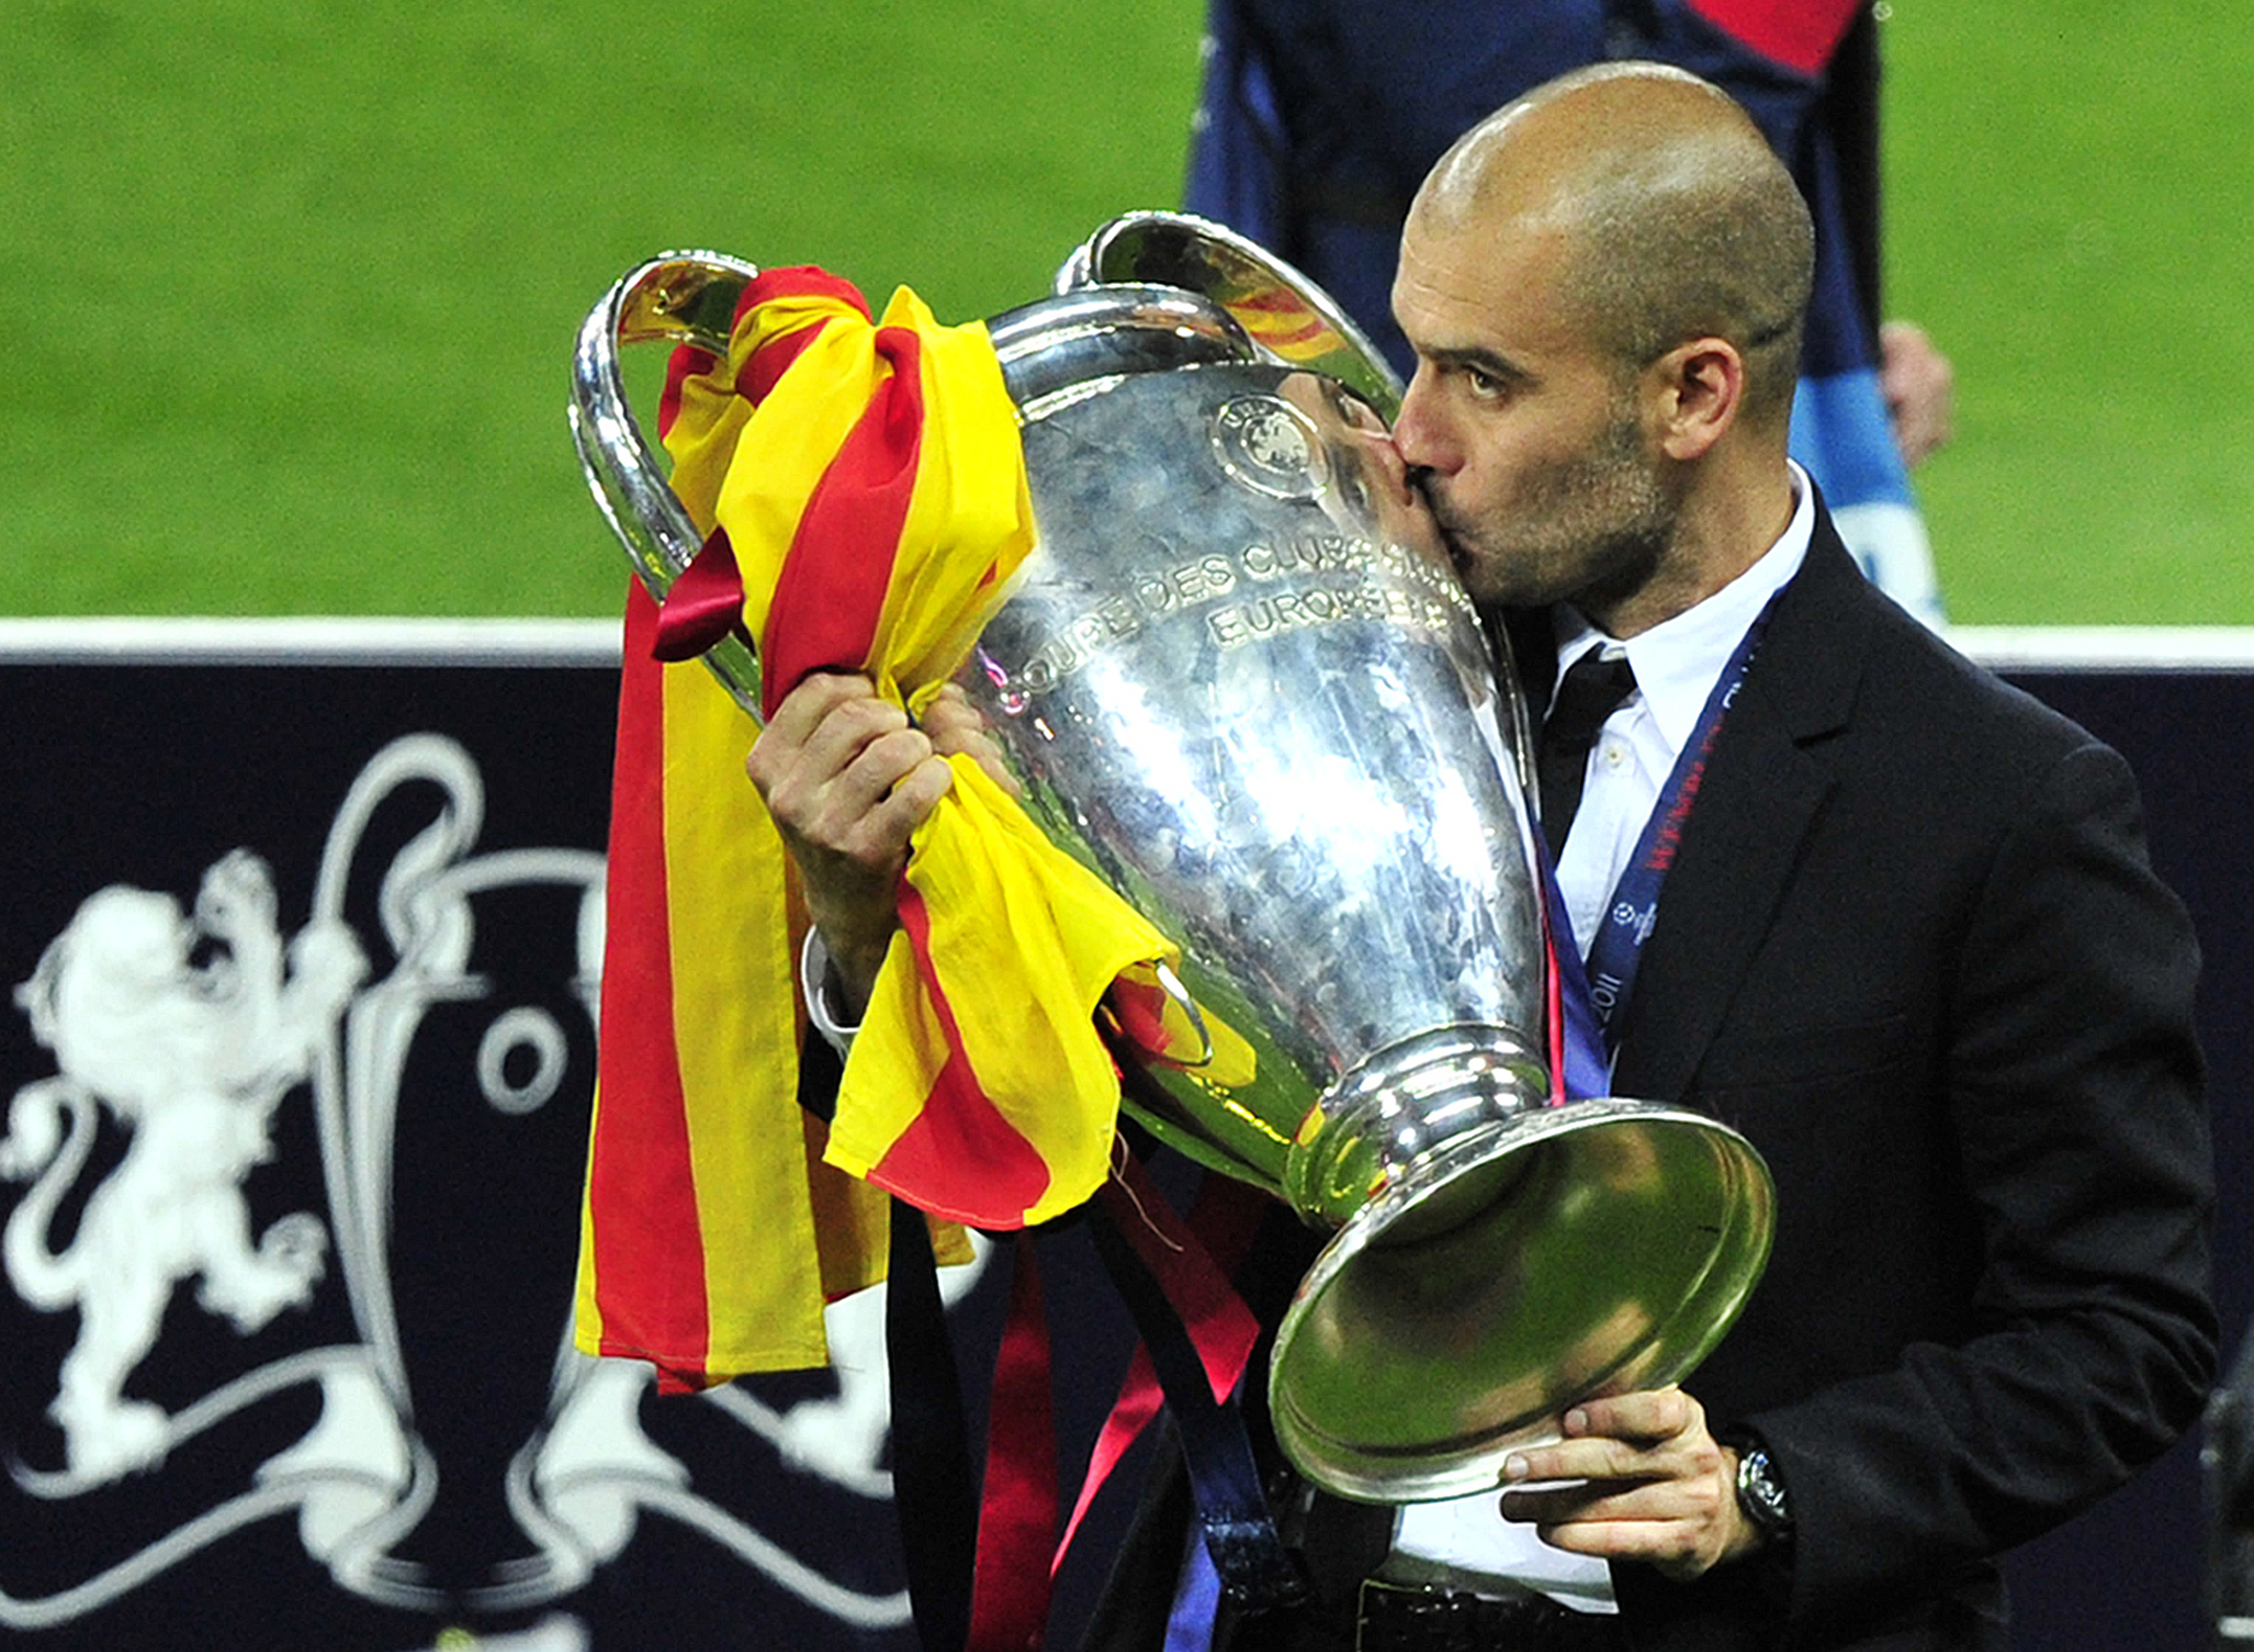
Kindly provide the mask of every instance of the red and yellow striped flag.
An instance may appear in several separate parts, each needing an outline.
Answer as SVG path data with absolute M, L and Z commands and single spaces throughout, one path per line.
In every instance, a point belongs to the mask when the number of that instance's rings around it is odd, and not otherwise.
M 1239 294 L 1232 301 L 1231 312 L 1255 340 L 1286 362 L 1320 364 L 1339 347 L 1336 331 L 1297 297 L 1278 287 Z
M 753 726 L 701 666 L 683 662 L 738 624 L 759 647 L 769 710 L 810 672 L 862 670 L 914 716 L 951 674 L 1034 541 L 1016 418 L 983 326 L 943 327 L 903 288 L 876 325 L 852 286 L 813 270 L 768 270 L 746 286 L 727 359 L 679 351 L 661 413 L 677 492 L 709 539 L 660 609 L 637 589 L 630 596 L 616 767 L 598 1093 L 582 1229 L 577 1341 L 587 1351 L 653 1359 L 672 1386 L 823 1362 L 822 1303 L 883 1276 L 887 1189 L 936 1215 L 1005 1229 L 1063 1212 L 1088 1197 L 1106 1174 L 1119 1088 L 1093 1014 L 1117 978 L 1143 980 L 1171 950 L 1153 927 L 1043 837 L 972 760 L 953 758 L 954 787 L 915 838 L 902 892 L 902 926 L 883 966 L 827 1131 L 797 1108 L 796 949 L 803 933 L 786 854 L 741 769 Z

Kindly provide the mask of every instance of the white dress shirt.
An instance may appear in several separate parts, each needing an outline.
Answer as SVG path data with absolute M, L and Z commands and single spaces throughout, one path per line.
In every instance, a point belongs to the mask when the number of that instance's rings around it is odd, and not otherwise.
M 1796 507 L 1785 532 L 1766 553 L 1730 584 L 1684 612 L 1622 642 L 1600 632 L 1569 610 L 1559 609 L 1557 679 L 1588 650 L 1601 648 L 1626 652 L 1638 687 L 1603 725 L 1589 756 L 1584 790 L 1556 872 L 1577 943 L 1584 957 L 1655 804 L 1731 656 L 1769 599 L 1799 570 L 1814 527 L 1813 487 L 1797 463 L 1791 467 Z M 1579 1611 L 1616 1612 L 1606 1563 L 1553 1549 L 1529 1527 L 1503 1521 L 1497 1492 L 1490 1490 L 1456 1500 L 1403 1506 L 1382 1575 L 1403 1583 L 1423 1581 L 1495 1595 L 1536 1589 Z
M 1797 507 L 1788 527 L 1773 547 L 1731 583 L 1692 608 L 1623 642 L 1609 638 L 1567 608 L 1558 610 L 1558 677 L 1593 648 L 1627 654 L 1637 688 L 1607 719 L 1590 751 L 1582 797 L 1556 871 L 1579 950 L 1586 956 L 1619 878 L 1631 857 L 1647 820 L 1730 656 L 1774 594 L 1798 572 L 1809 546 L 1814 525 L 1813 490 L 1797 464 L 1792 468 Z

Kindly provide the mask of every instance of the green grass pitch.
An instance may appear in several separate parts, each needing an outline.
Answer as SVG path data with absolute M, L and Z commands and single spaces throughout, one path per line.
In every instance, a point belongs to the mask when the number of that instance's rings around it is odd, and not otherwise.
M 989 314 L 1040 294 L 1064 251 L 1118 210 L 1176 202 L 1196 69 L 1198 0 L 836 0 L 836 4 L 507 5 L 285 7 L 270 0 L 0 0 L 0 613 L 609 615 L 625 575 L 579 478 L 562 416 L 571 335 L 610 280 L 651 253 L 704 245 L 764 263 L 821 262 L 882 298 L 904 281 L 949 319 Z M 1891 308 L 1927 323 L 1958 364 L 1958 441 L 1919 476 L 1953 615 L 1971 623 L 2242 623 L 2254 615 L 2243 533 L 2254 519 L 2247 210 L 2254 194 L 2254 15 L 2231 0 L 2185 0 L 2164 10 L 2065 0 L 2033 10 L 1991 0 L 1895 0 L 1887 24 Z

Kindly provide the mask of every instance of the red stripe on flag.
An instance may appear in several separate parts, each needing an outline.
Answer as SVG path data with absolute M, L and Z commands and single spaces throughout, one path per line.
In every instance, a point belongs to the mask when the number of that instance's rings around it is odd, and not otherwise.
M 1050 1168 L 1025 1137 L 996 1111 L 977 1082 L 948 999 L 933 971 L 929 950 L 930 919 L 920 894 L 903 883 L 899 916 L 914 949 L 929 1001 L 940 1021 L 950 1052 L 915 1119 L 870 1170 L 867 1180 L 936 1215 L 997 1231 L 1017 1228 L 1050 1184 Z
M 827 326 L 825 318 L 764 342 L 755 349 L 736 375 L 736 392 L 755 407 L 764 402 L 779 379 Z
M 667 376 L 661 395 L 658 412 L 658 427 L 661 438 L 670 432 L 679 412 L 684 384 L 687 378 L 709 372 L 717 363 L 717 358 L 709 351 L 692 346 L 683 345 L 675 347 L 669 357 Z
M 855 671 L 864 666 L 888 592 L 900 539 L 911 503 L 920 454 L 923 420 L 919 338 L 908 328 L 877 329 L 872 345 L 892 369 L 813 489 L 777 579 L 764 631 L 763 703 L 770 715 L 787 692 L 811 672 L 829 669 Z
M 681 1387 L 682 1361 L 692 1357 L 701 1368 L 709 1335 L 704 1276 L 693 1260 L 702 1256 L 682 1087 L 674 1041 L 664 841 L 664 671 L 648 657 L 658 617 L 655 602 L 637 581 L 629 587 L 609 846 L 605 987 L 601 999 L 598 1073 L 600 1103 L 591 1150 L 590 1191 L 596 1304 L 603 1320 L 604 1353 L 659 1360 Z
M 1772 60 L 1811 77 L 1821 74 L 1866 0 L 1691 0 L 1691 8 L 1728 36 Z
M 848 304 L 865 319 L 871 318 L 870 309 L 861 292 L 852 282 L 814 266 L 795 266 L 763 270 L 748 283 L 738 300 L 733 317 L 738 322 L 756 305 L 780 298 L 827 297 Z

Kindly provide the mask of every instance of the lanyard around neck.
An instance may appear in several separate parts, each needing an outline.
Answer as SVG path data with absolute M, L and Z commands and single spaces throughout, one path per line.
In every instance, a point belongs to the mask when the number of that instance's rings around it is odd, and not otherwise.
M 1773 594 L 1723 667 L 1658 798 L 1608 903 L 1584 967 L 1556 882 L 1553 855 L 1545 840 L 1543 861 L 1552 960 L 1552 1058 L 1567 1100 L 1608 1094 L 1610 1068 L 1641 963 L 1642 948 L 1654 929 L 1662 884 L 1673 864 L 1723 721 L 1752 665 L 1777 601 Z

